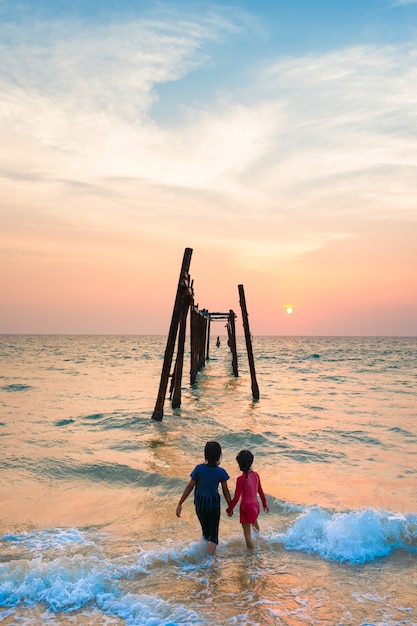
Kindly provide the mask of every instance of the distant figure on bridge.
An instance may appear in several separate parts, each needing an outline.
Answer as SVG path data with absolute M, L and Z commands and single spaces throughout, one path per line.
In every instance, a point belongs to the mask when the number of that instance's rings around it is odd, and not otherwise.
M 216 346 L 219 347 L 220 345 L 220 340 L 219 336 L 217 337 Z

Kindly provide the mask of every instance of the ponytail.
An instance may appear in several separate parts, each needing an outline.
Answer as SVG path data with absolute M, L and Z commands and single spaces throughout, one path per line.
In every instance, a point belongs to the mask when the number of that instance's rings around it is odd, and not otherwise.
M 239 466 L 240 470 L 246 474 L 246 479 L 248 479 L 248 474 L 250 470 L 253 463 L 254 457 L 252 453 L 248 450 L 243 450 L 239 452 L 236 458 Z

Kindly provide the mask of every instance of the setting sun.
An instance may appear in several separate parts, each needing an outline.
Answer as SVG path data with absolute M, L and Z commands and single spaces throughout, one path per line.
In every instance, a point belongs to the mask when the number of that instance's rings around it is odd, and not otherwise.
M 287 308 L 286 306 L 286 313 L 290 315 L 291 314 L 293 313 L 293 307 L 288 306 Z

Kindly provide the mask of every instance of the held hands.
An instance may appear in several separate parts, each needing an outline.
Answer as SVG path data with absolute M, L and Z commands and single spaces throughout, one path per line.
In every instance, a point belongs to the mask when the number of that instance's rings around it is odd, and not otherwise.
M 269 509 L 267 505 L 263 507 L 264 511 L 264 512 L 269 513 Z

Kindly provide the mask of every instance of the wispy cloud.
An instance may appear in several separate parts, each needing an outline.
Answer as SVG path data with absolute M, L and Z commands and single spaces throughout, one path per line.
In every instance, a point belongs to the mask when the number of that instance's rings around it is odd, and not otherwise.
M 257 241 L 249 238 L 245 240 L 236 241 L 231 240 L 224 246 L 231 250 L 235 258 L 238 266 L 264 272 L 272 275 L 276 274 L 278 268 L 283 261 L 288 262 L 321 249 L 329 243 L 336 241 L 340 241 L 353 237 L 352 233 L 338 232 L 321 232 L 317 231 L 306 231 L 299 233 L 287 234 L 285 239 L 278 246 L 275 238 L 268 239 L 265 236 L 262 241 Z
M 279 189 L 298 186 L 298 196 L 316 210 L 317 201 L 330 207 L 338 197 L 338 207 L 347 210 L 347 201 L 360 212 L 365 201 L 368 209 L 384 213 L 384 208 L 396 216 L 415 217 L 414 205 L 410 203 L 410 172 L 417 169 L 416 147 L 417 131 L 415 113 L 417 102 L 416 62 L 417 52 L 414 45 L 395 48 L 371 47 L 357 47 L 329 54 L 312 56 L 280 62 L 268 69 L 265 74 L 272 96 L 279 99 L 285 112 L 285 127 L 276 129 L 277 149 L 268 161 L 276 165 L 270 171 L 271 190 L 275 187 L 278 173 Z M 397 200 L 389 209 L 385 201 L 396 188 Z M 388 167 L 394 173 L 393 177 L 386 177 Z M 403 194 L 401 198 L 401 180 L 403 184 Z M 280 153 L 286 158 L 280 160 Z
M 245 85 L 235 94 L 213 90 L 203 107 L 184 99 L 182 120 L 174 125 L 159 125 L 152 115 L 158 84 L 176 81 L 181 94 L 181 80 L 209 62 L 207 43 L 237 30 L 230 17 L 210 14 L 194 19 L 145 20 L 93 27 L 80 23 L 40 23 L 29 33 L 10 26 L 4 30 L 3 70 L 0 79 L 2 95 L 0 126 L 4 148 L 0 159 L 10 206 L 27 205 L 62 220 L 64 204 L 77 219 L 88 221 L 99 205 L 103 221 L 114 224 L 122 214 L 129 215 L 129 225 L 152 234 L 160 228 L 157 218 L 163 219 L 167 228 L 189 230 L 191 216 L 198 212 L 202 232 L 212 239 L 221 221 L 224 228 L 231 227 L 237 242 L 245 243 L 248 216 L 258 235 L 278 238 L 289 255 L 325 245 L 341 231 L 333 228 L 324 237 L 320 221 L 330 216 L 346 216 L 349 221 L 362 217 L 366 206 L 366 217 L 416 219 L 415 200 L 417 193 L 417 130 L 415 112 L 417 106 L 416 47 L 412 44 L 395 47 L 361 46 L 329 53 L 268 61 L 262 70 L 245 67 Z M 305 222 L 297 243 L 286 225 L 300 223 L 302 216 Z M 261 256 L 275 256 L 273 246 L 265 245 Z M 19 177 L 28 180 L 28 186 L 15 184 Z M 312 231 L 312 215 L 317 224 L 317 235 Z
M 392 6 L 398 6 L 405 5 L 416 4 L 417 2 L 417 0 L 392 0 L 391 5 Z

